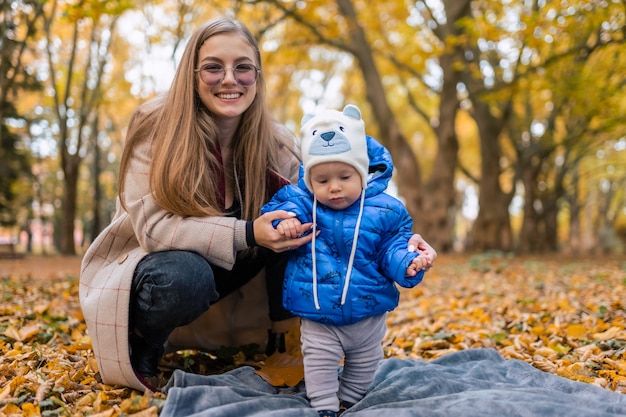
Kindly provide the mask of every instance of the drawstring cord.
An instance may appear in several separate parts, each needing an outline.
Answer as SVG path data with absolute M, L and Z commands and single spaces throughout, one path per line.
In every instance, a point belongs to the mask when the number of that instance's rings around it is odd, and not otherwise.
M 341 300 L 341 305 L 344 305 L 346 300 L 351 277 L 354 259 L 355 257 L 360 227 L 363 212 L 365 195 L 365 190 L 363 190 L 361 194 L 359 213 L 357 218 L 352 245 L 351 251 L 348 264 L 346 277 L 344 283 Z M 317 286 L 316 249 L 315 251 L 316 233 L 316 224 L 317 198 L 314 197 L 313 208 L 313 227 L 312 234 L 313 232 L 312 245 L 312 259 L 313 289 L 313 295 L 315 307 L 318 311 L 320 309 Z
M 362 216 L 364 204 L 365 193 L 366 192 L 362 191 L 361 196 L 359 212 L 357 220 L 355 227 L 354 236 L 349 261 L 347 274 L 345 279 L 341 302 L 341 305 L 344 305 L 346 299 L 352 271 L 353 264 L 355 256 L 358 239 L 359 232 Z
M 313 285 L 313 292 L 314 302 L 316 310 L 320 309 L 317 290 L 317 280 L 316 257 L 315 243 L 316 241 L 316 231 L 317 227 L 316 220 L 317 202 L 317 198 L 314 197 L 313 210 L 313 227 L 312 234 L 313 232 L 312 245 L 312 263 Z

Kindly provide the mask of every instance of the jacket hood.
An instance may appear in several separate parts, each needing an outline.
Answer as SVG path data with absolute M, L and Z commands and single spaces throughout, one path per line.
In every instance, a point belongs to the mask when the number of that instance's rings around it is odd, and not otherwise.
M 367 187 L 365 190 L 365 196 L 368 197 L 382 193 L 386 190 L 393 173 L 393 162 L 390 152 L 374 138 L 370 136 L 366 136 L 369 161 L 369 173 L 367 183 Z M 299 173 L 298 186 L 310 193 L 304 179 L 304 166 L 300 163 Z

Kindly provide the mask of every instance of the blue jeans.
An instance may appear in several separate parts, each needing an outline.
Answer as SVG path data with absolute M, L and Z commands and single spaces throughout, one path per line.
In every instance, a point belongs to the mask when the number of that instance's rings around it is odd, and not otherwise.
M 210 264 L 207 260 L 195 252 L 185 251 L 166 251 L 150 253 L 144 257 L 136 267 L 131 289 L 130 314 L 130 329 L 142 337 L 149 346 L 156 348 L 163 345 L 172 331 L 176 328 L 190 323 L 209 309 L 210 305 L 245 285 L 265 267 L 270 313 L 270 319 L 276 321 L 292 317 L 282 306 L 282 283 L 287 256 L 283 254 L 277 254 L 270 250 L 257 247 L 254 251 L 248 251 L 238 254 L 233 270 L 226 270 Z

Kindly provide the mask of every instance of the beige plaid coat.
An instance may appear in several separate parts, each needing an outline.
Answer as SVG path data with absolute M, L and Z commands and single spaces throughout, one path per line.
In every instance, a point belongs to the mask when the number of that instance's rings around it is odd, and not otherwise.
M 247 248 L 245 236 L 245 221 L 224 217 L 181 217 L 165 211 L 154 202 L 149 186 L 149 173 L 151 157 L 151 145 L 146 142 L 137 146 L 129 167 L 125 197 L 127 211 L 118 203 L 114 218 L 89 247 L 82 261 L 79 292 L 81 305 L 103 382 L 131 387 L 143 391 L 145 388 L 135 375 L 131 367 L 128 337 L 129 333 L 129 301 L 131 282 L 136 265 L 149 252 L 174 249 L 191 250 L 203 255 L 210 263 L 228 269 L 232 268 L 237 251 Z M 233 346 L 254 343 L 264 346 L 270 326 L 263 272 L 239 290 L 214 305 L 193 323 L 175 330 L 167 342 L 170 347 L 214 349 L 222 345 Z M 280 174 L 292 180 L 297 179 L 299 161 L 286 149 Z

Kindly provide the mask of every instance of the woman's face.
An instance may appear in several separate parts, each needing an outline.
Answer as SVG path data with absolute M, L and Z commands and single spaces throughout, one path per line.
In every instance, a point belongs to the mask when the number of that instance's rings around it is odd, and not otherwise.
M 233 68 L 239 65 L 248 64 L 238 67 L 238 72 L 253 65 L 257 68 L 258 64 L 255 60 L 255 54 L 253 48 L 242 35 L 231 33 L 215 35 L 207 39 L 200 48 L 198 54 L 198 63 L 196 69 L 205 68 L 210 68 L 213 73 L 211 83 L 218 81 L 215 85 L 210 85 L 203 81 L 201 72 L 196 72 L 197 90 L 201 101 L 217 119 L 238 119 L 251 104 L 256 96 L 256 81 L 249 85 L 244 85 L 237 81 Z M 220 82 L 219 70 L 220 66 L 224 68 L 223 78 Z

